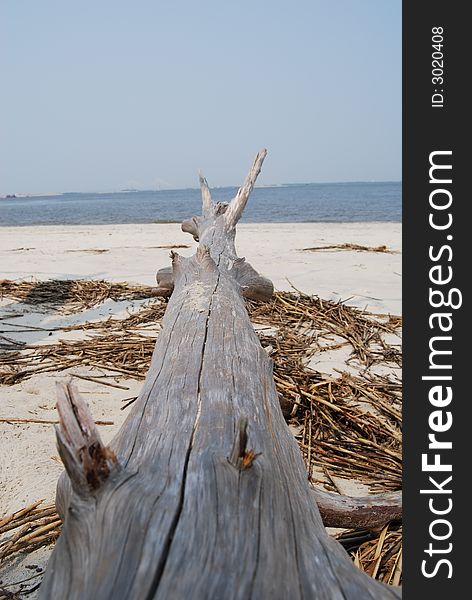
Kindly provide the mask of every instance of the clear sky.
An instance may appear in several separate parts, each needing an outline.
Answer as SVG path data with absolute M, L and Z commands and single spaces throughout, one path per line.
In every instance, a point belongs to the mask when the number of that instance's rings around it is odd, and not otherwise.
M 132 187 L 142 189 L 197 187 L 197 171 L 202 168 L 211 186 L 240 185 L 256 152 L 264 146 L 269 150 L 259 184 L 274 183 L 401 180 L 401 0 L 79 0 L 0 0 L 0 193 L 40 193 L 70 191 L 105 191 Z

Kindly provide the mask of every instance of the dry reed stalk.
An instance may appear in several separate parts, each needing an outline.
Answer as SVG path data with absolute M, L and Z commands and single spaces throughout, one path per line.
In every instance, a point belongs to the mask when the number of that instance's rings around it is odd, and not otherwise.
M 375 533 L 363 530 L 349 531 L 337 537 L 338 541 L 346 547 L 356 565 L 374 578 L 387 584 L 400 585 L 402 578 L 402 526 L 397 524 L 388 524 L 382 531 Z
M 28 506 L 23 509 L 4 517 L 0 521 L 0 565 L 9 558 L 21 551 L 28 552 L 55 541 L 59 535 L 61 527 L 61 521 L 56 511 L 54 504 L 42 506 L 43 499 Z
M 123 282 L 112 283 L 101 280 L 80 280 L 14 281 L 5 279 L 0 281 L 0 299 L 5 297 L 12 298 L 25 303 L 35 305 L 48 304 L 61 306 L 62 311 L 68 313 L 76 312 L 96 305 L 109 298 L 115 300 L 125 300 L 149 298 L 152 294 L 152 288 L 147 286 L 133 286 Z
M 2 417 L 0 419 L 0 423 L 19 424 L 59 424 L 60 422 L 59 420 L 55 420 L 37 419 L 32 418 Z M 96 420 L 95 423 L 97 425 L 112 425 L 115 423 L 111 421 Z
M 384 253 L 388 253 L 393 254 L 398 252 L 388 249 L 386 245 L 382 245 L 374 247 L 362 245 L 351 243 L 345 243 L 341 244 L 313 247 L 303 248 L 302 251 L 312 251 L 335 250 L 348 250 L 369 252 Z

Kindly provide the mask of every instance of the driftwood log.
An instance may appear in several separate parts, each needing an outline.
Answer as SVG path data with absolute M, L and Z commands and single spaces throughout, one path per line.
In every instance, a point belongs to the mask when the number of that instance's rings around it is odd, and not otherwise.
M 395 492 L 359 497 L 345 496 L 328 492 L 314 487 L 313 492 L 314 499 L 318 507 L 323 522 L 326 527 L 330 527 L 354 529 L 361 528 L 376 530 L 383 528 L 386 524 L 396 521 L 402 522 L 402 492 Z
M 213 203 L 206 181 L 202 176 L 203 215 L 183 224 L 199 242 L 198 250 L 191 259 L 172 254 L 172 272 L 162 292 L 173 290 L 143 389 L 121 429 L 108 448 L 103 445 L 85 404 L 71 385 L 59 385 L 57 442 L 66 471 L 58 483 L 57 506 L 64 520 L 63 531 L 54 549 L 40 590 L 42 599 L 144 600 L 159 599 L 270 599 L 380 600 L 400 597 L 399 589 L 381 585 L 356 568 L 340 545 L 326 534 L 296 441 L 284 421 L 272 374 L 272 362 L 260 344 L 249 319 L 242 297 L 269 297 L 273 286 L 235 253 L 235 230 L 267 152 L 259 153 L 244 184 L 230 204 Z

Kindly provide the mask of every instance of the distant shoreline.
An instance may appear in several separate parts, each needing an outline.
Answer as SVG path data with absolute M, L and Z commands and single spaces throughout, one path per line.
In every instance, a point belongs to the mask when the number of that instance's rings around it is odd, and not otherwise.
M 69 193 L 56 196 L 19 197 L 4 199 L 0 202 L 0 226 L 47 225 L 124 224 L 153 223 L 177 223 L 201 212 L 201 195 L 198 189 L 108 193 L 95 194 Z M 291 184 L 273 187 L 259 187 L 254 190 L 245 212 L 244 223 L 272 222 L 277 223 L 304 222 L 314 223 L 363 222 L 402 222 L 402 183 L 389 182 L 375 183 L 359 183 L 317 184 Z M 227 202 L 236 194 L 237 188 L 214 188 L 214 196 L 218 201 Z
M 72 191 L 31 193 L 15 192 L 2 192 L 0 195 L 0 200 L 7 200 L 17 198 L 31 198 L 54 197 L 69 195 L 102 195 L 128 193 L 155 193 L 194 190 L 199 190 L 198 186 L 176 188 L 172 187 L 157 189 L 128 189 L 89 191 Z M 301 186 L 350 185 L 379 184 L 395 184 L 402 185 L 402 180 L 360 181 L 318 182 L 306 182 L 271 184 L 256 185 L 253 189 L 264 189 L 279 188 Z M 237 190 L 239 186 L 231 185 L 233 186 L 211 186 L 211 190 Z

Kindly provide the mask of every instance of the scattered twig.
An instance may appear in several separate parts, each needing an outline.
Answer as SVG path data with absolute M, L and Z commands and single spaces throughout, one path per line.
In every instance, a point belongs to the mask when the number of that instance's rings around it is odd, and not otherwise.
M 386 245 L 383 245 L 375 247 L 360 245 L 352 243 L 344 243 L 340 244 L 321 246 L 315 247 L 303 248 L 302 251 L 312 251 L 335 250 L 348 250 L 369 252 L 386 253 L 393 254 L 397 252 L 388 249 Z
M 61 525 L 61 520 L 56 512 L 53 504 L 41 506 L 43 499 L 23 509 L 12 514 L 8 515 L 0 520 L 0 564 L 13 555 L 21 551 L 31 551 L 37 548 L 51 543 L 55 541 L 60 533 Z M 8 531 L 9 535 L 5 535 Z
M 18 424 L 25 424 L 29 423 L 36 424 L 59 424 L 59 420 L 46 420 L 42 419 L 22 418 L 16 418 L 2 417 L 0 420 L 1 423 Z M 99 420 L 95 421 L 95 425 L 101 425 L 105 426 L 110 425 L 114 425 L 114 421 L 108 421 Z
M 104 381 L 101 379 L 94 377 L 87 376 L 76 374 L 78 373 L 71 373 L 72 376 L 83 380 L 89 381 L 103 385 L 116 388 L 125 390 L 129 390 L 130 388 L 126 386 L 125 386 L 115 383 Z

